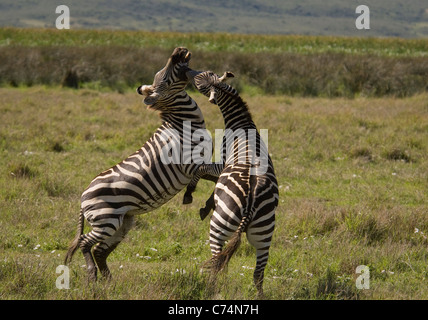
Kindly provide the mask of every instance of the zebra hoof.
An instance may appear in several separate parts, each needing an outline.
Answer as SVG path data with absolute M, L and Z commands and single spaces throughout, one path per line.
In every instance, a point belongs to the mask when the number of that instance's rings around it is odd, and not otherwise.
M 89 267 L 87 270 L 88 276 L 87 278 L 89 283 L 93 283 L 97 281 L 97 268 L 95 267 Z
M 189 204 L 193 202 L 193 197 L 190 195 L 184 195 L 183 200 L 183 204 Z
M 205 208 L 201 208 L 199 213 L 200 215 L 200 217 L 202 221 L 206 218 L 210 211 L 210 210 Z

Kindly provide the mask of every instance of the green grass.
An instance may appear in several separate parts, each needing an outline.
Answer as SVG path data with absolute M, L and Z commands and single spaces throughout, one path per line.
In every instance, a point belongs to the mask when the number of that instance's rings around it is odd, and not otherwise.
M 266 271 L 264 288 L 267 299 L 427 299 L 427 247 L 428 221 L 427 217 L 428 163 L 428 114 L 427 93 L 402 99 L 388 98 L 309 98 L 261 95 L 255 92 L 244 95 L 259 129 L 269 129 L 269 146 L 280 187 L 280 203 L 270 258 Z M 139 149 L 160 123 L 157 114 L 147 110 L 132 88 L 121 93 L 88 89 L 77 90 L 35 86 L 30 88 L 0 88 L 0 129 L 0 299 L 255 299 L 256 293 L 252 281 L 252 269 L 255 264 L 254 251 L 245 239 L 230 264 L 227 273 L 220 274 L 216 287 L 198 269 L 210 256 L 208 240 L 209 221 L 200 221 L 198 212 L 214 185 L 209 182 L 201 182 L 194 196 L 194 204 L 185 206 L 181 204 L 182 193 L 154 212 L 138 217 L 134 228 L 109 259 L 114 279 L 109 283 L 101 281 L 87 285 L 83 256 L 78 252 L 70 266 L 70 290 L 58 290 L 55 286 L 57 266 L 63 263 L 64 255 L 76 231 L 80 194 L 95 175 Z M 220 112 L 201 95 L 191 92 L 203 111 L 209 129 L 224 128 Z M 367 265 L 370 269 L 370 290 L 358 290 L 355 285 L 357 265 Z
M 277 35 L 258 35 L 219 33 L 201 33 L 195 32 L 189 33 L 169 32 L 135 31 L 82 30 L 38 29 L 34 28 L 26 29 L 2 27 L 0 31 L 0 46 L 18 46 L 33 47 L 56 46 L 75 47 L 116 46 L 138 48 L 160 48 L 169 50 L 180 45 L 196 51 L 210 52 L 275 53 L 317 54 L 324 53 L 357 54 L 367 54 L 380 56 L 405 57 L 426 57 L 428 53 L 428 40 L 422 39 L 382 38 L 323 36 Z

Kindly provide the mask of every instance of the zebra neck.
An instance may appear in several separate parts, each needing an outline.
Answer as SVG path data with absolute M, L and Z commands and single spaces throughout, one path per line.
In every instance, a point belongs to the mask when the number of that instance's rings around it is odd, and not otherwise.
M 251 115 L 245 102 L 238 96 L 230 96 L 223 99 L 219 99 L 220 103 L 219 104 L 224 120 L 225 128 L 232 129 L 236 129 L 240 128 L 244 129 L 256 128 Z
M 192 98 L 186 94 L 186 98 L 184 100 L 182 95 L 177 99 L 173 100 L 164 108 L 162 108 L 160 115 L 162 122 L 167 125 L 172 127 L 177 130 L 182 131 L 183 129 L 183 125 L 188 125 L 189 121 L 193 130 L 201 128 L 205 128 L 205 124 L 203 115 L 199 107 L 196 103 Z
M 253 121 L 247 105 L 241 97 L 235 88 L 224 82 L 223 82 L 215 86 L 219 95 L 217 100 L 224 119 L 225 128 L 233 129 L 242 128 L 242 129 L 249 128 L 255 128 L 255 125 Z

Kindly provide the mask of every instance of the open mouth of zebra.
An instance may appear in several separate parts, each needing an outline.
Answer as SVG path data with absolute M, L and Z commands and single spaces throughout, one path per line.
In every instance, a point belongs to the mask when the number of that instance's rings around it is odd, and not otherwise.
M 175 49 L 164 68 L 156 74 L 154 82 L 152 85 L 143 85 L 137 88 L 137 93 L 144 96 L 143 103 L 147 105 L 147 109 L 156 109 L 156 103 L 160 100 L 166 95 L 168 95 L 168 90 L 169 85 L 164 85 L 169 82 L 164 78 L 164 74 L 165 75 L 173 74 L 170 71 L 178 65 L 181 69 L 183 66 L 186 70 L 192 55 L 188 49 L 181 47 Z
M 191 57 L 191 55 L 192 55 L 190 51 L 187 51 L 187 52 L 184 58 L 184 62 L 187 63 L 190 61 Z

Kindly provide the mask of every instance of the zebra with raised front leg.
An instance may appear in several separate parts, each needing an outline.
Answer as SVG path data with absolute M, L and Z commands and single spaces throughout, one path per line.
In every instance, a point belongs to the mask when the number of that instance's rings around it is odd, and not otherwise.
M 275 211 L 278 204 L 278 187 L 272 161 L 251 117 L 247 106 L 235 89 L 223 81 L 231 75 L 226 74 L 221 78 L 212 72 L 194 73 L 193 80 L 196 87 L 200 92 L 209 98 L 210 102 L 218 104 L 224 118 L 225 128 L 225 138 L 223 142 L 224 167 L 218 179 L 214 192 L 214 210 L 210 223 L 210 247 L 213 255 L 209 265 L 215 275 L 224 268 L 240 244 L 241 234 L 246 231 L 248 242 L 256 248 L 257 261 L 253 277 L 259 295 L 263 295 L 263 286 L 264 270 L 268 260 L 270 246 L 275 224 Z M 213 174 L 220 168 L 217 163 L 199 168 L 204 171 L 196 175 Z M 229 243 L 223 248 L 225 242 L 230 239 Z M 256 163 L 255 159 L 260 161 Z
M 106 262 L 108 256 L 118 245 L 132 227 L 135 215 L 144 213 L 154 210 L 167 202 L 189 183 L 195 171 L 199 165 L 191 161 L 172 161 L 169 157 L 169 152 L 179 150 L 183 152 L 183 159 L 189 156 L 195 144 L 191 139 L 187 143 L 188 149 L 184 150 L 184 134 L 185 126 L 190 135 L 196 130 L 205 129 L 205 122 L 201 111 L 196 103 L 184 90 L 189 81 L 186 73 L 191 55 L 187 48 L 176 48 L 163 69 L 156 74 L 152 85 L 145 85 L 138 87 L 137 92 L 145 97 L 144 102 L 151 109 L 159 111 L 162 120 L 162 124 L 144 146 L 124 160 L 95 177 L 83 193 L 81 197 L 81 207 L 77 234 L 69 249 L 65 258 L 65 264 L 69 263 L 75 251 L 80 247 L 86 261 L 89 278 L 94 281 L 97 277 L 97 265 L 103 276 L 109 278 L 111 275 Z M 83 228 L 85 218 L 93 229 L 88 233 L 83 235 Z

